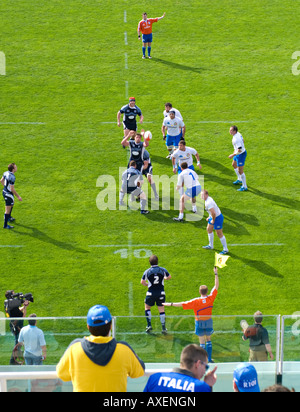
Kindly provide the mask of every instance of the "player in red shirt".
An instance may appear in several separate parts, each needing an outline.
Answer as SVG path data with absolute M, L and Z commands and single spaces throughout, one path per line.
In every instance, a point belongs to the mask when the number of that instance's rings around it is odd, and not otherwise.
M 212 347 L 211 336 L 214 332 L 212 318 L 211 318 L 214 301 L 218 293 L 219 283 L 217 267 L 214 267 L 215 279 L 215 285 L 210 294 L 207 296 L 208 290 L 207 286 L 203 285 L 199 287 L 200 297 L 187 301 L 175 303 L 163 303 L 164 306 L 168 306 L 181 307 L 185 310 L 193 310 L 195 315 L 195 333 L 199 338 L 200 346 L 206 350 L 208 355 L 208 361 L 212 363 Z
M 141 37 L 140 33 L 142 33 L 142 38 L 143 46 L 142 48 L 143 54 L 142 58 L 145 59 L 146 45 L 148 45 L 148 58 L 151 59 L 151 54 L 152 32 L 152 24 L 164 18 L 165 16 L 165 12 L 161 17 L 153 18 L 147 18 L 147 13 L 143 13 L 143 19 L 139 22 L 137 30 L 138 32 L 138 38 L 140 41 Z

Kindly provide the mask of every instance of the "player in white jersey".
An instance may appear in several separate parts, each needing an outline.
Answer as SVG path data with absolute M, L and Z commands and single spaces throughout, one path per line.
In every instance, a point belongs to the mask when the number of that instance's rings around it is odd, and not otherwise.
M 186 128 L 184 123 L 182 119 L 175 117 L 175 111 L 171 110 L 170 109 L 169 116 L 164 119 L 162 126 L 162 132 L 164 140 L 166 140 L 166 144 L 169 154 L 166 158 L 171 158 L 173 151 L 178 148 L 179 141 L 183 139 L 185 134 Z
M 228 252 L 227 242 L 222 230 L 224 218 L 219 208 L 214 200 L 209 195 L 207 190 L 201 191 L 201 196 L 205 203 L 205 210 L 209 213 L 209 217 L 206 219 L 208 223 L 207 228 L 208 237 L 209 241 L 209 245 L 202 247 L 205 249 L 213 249 L 214 239 L 214 230 L 215 230 L 222 244 L 223 249 L 219 254 L 227 254 Z
M 187 200 L 191 199 L 192 203 L 192 209 L 193 213 L 197 213 L 196 202 L 196 197 L 201 191 L 201 186 L 199 180 L 198 174 L 193 170 L 189 169 L 187 163 L 183 162 L 181 165 L 182 172 L 178 176 L 178 180 L 176 189 L 179 190 L 185 185 L 186 189 L 185 193 L 181 195 L 180 202 L 179 218 L 173 218 L 174 221 L 183 222 L 185 203 Z
M 201 166 L 199 154 L 198 154 L 196 149 L 186 146 L 186 142 L 182 139 L 179 143 L 179 147 L 173 152 L 172 157 L 173 172 L 176 173 L 176 168 L 178 168 L 178 173 L 182 172 L 181 171 L 181 164 L 185 162 L 188 166 L 188 168 L 194 170 L 193 161 L 193 156 L 195 156 L 197 160 L 197 165 L 201 171 L 202 166 Z
M 164 117 L 164 118 L 169 116 L 169 111 L 171 110 L 175 111 L 175 117 L 177 117 L 181 119 L 182 121 L 183 119 L 183 118 L 179 110 L 175 108 L 174 109 L 171 103 L 165 103 L 165 109 L 163 113 Z
M 237 176 L 237 180 L 232 183 L 236 185 L 243 184 L 237 191 L 246 191 L 248 190 L 246 182 L 246 177 L 244 172 L 244 168 L 245 162 L 247 156 L 247 152 L 245 148 L 244 141 L 242 135 L 238 131 L 237 126 L 231 126 L 229 132 L 232 136 L 232 143 L 234 148 L 234 152 L 228 157 L 233 160 L 232 165 Z

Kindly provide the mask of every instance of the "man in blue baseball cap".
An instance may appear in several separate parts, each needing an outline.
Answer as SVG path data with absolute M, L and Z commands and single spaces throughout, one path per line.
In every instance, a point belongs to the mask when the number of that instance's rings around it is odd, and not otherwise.
M 234 392 L 260 392 L 258 381 L 257 373 L 255 367 L 250 363 L 240 363 L 234 371 L 233 376 L 233 386 Z
M 87 327 L 91 335 L 82 339 L 75 339 L 69 346 L 60 360 L 56 368 L 58 377 L 64 381 L 72 381 L 74 392 L 126 392 L 127 388 L 127 377 L 136 378 L 143 376 L 145 368 L 144 362 L 138 357 L 130 346 L 124 342 L 117 342 L 110 334 L 112 326 L 112 317 L 108 308 L 102 305 L 95 305 L 89 309 L 87 316 Z

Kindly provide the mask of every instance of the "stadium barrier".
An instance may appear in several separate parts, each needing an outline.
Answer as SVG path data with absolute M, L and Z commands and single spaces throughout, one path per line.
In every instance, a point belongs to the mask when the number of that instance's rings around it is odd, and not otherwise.
M 86 317 L 37 317 L 38 322 L 37 326 L 44 331 L 47 347 L 47 358 L 44 366 L 13 366 L 9 364 L 14 343 L 14 338 L 9 327 L 9 322 L 14 319 L 0 318 L 0 366 L 0 391 L 14 390 L 18 381 L 18 390 L 33 391 L 47 389 L 69 391 L 73 390 L 71 384 L 64 384 L 56 378 L 55 366 L 71 341 L 77 337 L 89 335 L 86 329 Z M 112 336 L 119 340 L 126 340 L 146 364 L 146 376 L 137 380 L 128 380 L 128 391 L 141 391 L 149 375 L 155 371 L 170 369 L 179 364 L 180 354 L 183 347 L 190 343 L 198 343 L 198 339 L 194 332 L 194 316 L 167 316 L 167 335 L 162 335 L 159 317 L 154 315 L 152 319 L 153 333 L 145 334 L 145 316 L 115 316 L 113 320 Z M 300 347 L 299 343 L 300 335 L 300 312 L 290 316 L 270 315 L 264 316 L 263 325 L 268 330 L 270 341 L 274 356 L 274 361 L 255 363 L 259 376 L 265 386 L 276 383 L 288 384 L 296 389 L 300 374 Z M 242 320 L 246 320 L 250 326 L 253 322 L 253 316 L 233 316 L 213 316 L 214 328 L 215 332 L 212 338 L 213 346 L 213 358 L 218 367 L 218 381 L 216 385 L 217 391 L 232 388 L 232 375 L 235 365 L 244 361 L 248 361 L 249 353 L 249 343 L 242 340 L 242 330 L 240 324 Z M 26 326 L 28 318 L 23 322 Z

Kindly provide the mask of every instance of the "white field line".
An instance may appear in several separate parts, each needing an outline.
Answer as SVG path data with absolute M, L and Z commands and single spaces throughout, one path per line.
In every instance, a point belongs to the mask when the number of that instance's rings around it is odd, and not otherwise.
M 171 245 L 165 244 L 156 244 L 158 245 L 153 244 L 149 245 L 150 244 L 132 244 L 128 245 L 124 244 L 123 245 L 119 244 L 115 244 L 111 245 L 88 245 L 89 247 L 98 248 L 102 248 L 117 247 L 128 248 L 137 247 L 167 247 Z
M 189 121 L 189 123 L 200 124 L 219 124 L 217 123 L 224 124 L 228 124 L 243 123 L 247 123 L 251 121 Z M 112 121 L 108 121 L 106 122 L 99 122 L 99 124 L 113 124 L 117 122 Z M 150 121 L 146 122 L 146 121 L 142 123 L 147 123 L 152 124 L 156 122 Z
M 119 247 L 126 248 L 131 247 L 129 248 L 136 247 L 165 247 L 172 246 L 169 244 L 132 244 L 128 245 L 124 244 L 119 244 L 103 245 L 97 244 L 99 245 L 88 245 L 88 247 L 95 248 L 112 248 Z M 267 246 L 283 246 L 286 244 L 282 243 L 246 243 L 244 244 L 229 244 L 227 245 L 231 247 L 235 247 L 242 246 L 240 247 Z M 0 245 L 0 248 L 19 248 L 26 247 L 26 245 Z
M 242 246 L 248 246 L 246 247 L 251 246 L 283 246 L 286 244 L 282 243 L 246 243 L 244 244 L 229 244 L 227 245 L 231 247 Z
M 243 246 L 247 247 L 249 246 L 253 247 L 258 246 L 283 246 L 286 244 L 282 243 L 246 243 L 242 244 L 228 244 L 228 246 L 233 247 Z M 169 244 L 132 244 L 134 245 L 130 245 L 130 247 L 165 247 L 172 246 Z M 129 246 L 125 244 L 113 244 L 111 245 L 88 245 L 89 247 L 98 248 L 121 247 L 125 248 Z
M 41 122 L 0 122 L 0 125 L 44 125 L 47 123 Z
M 0 248 L 21 248 L 25 246 L 22 245 L 0 245 Z

